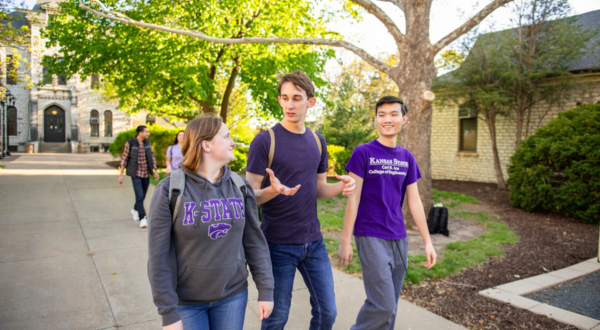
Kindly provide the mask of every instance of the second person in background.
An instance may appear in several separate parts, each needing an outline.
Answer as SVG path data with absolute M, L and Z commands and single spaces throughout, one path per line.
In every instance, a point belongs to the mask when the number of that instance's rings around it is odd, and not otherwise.
M 169 146 L 166 153 L 166 164 L 167 162 L 166 172 L 170 174 L 174 170 L 179 168 L 179 164 L 183 158 L 182 149 L 183 140 L 184 136 L 184 131 L 182 130 L 177 133 L 175 140 L 172 145 Z

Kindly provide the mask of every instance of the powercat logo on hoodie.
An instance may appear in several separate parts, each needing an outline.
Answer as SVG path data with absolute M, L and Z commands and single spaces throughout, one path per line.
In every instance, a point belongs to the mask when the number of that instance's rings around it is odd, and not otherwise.
M 201 202 L 197 204 L 196 202 L 188 202 L 184 203 L 185 215 L 183 221 L 183 225 L 193 225 L 197 217 L 202 213 L 200 220 L 204 223 L 212 221 L 229 220 L 234 218 L 239 219 L 245 217 L 243 198 L 229 198 L 227 199 L 213 199 Z M 229 224 L 222 223 L 210 225 L 208 234 L 213 240 L 225 236 L 231 227 Z M 194 211 L 197 205 L 202 207 L 202 211 Z

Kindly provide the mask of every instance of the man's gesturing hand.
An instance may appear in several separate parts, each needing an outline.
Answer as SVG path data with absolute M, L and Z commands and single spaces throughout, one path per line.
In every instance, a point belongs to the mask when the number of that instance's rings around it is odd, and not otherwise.
M 344 183 L 342 194 L 347 197 L 351 195 L 354 191 L 355 187 L 355 181 L 351 176 L 347 175 L 336 175 L 336 178 Z
M 275 177 L 274 173 L 271 169 L 267 168 L 266 170 L 269 176 L 269 177 L 271 184 L 271 189 L 272 189 L 279 194 L 282 194 L 288 196 L 293 196 L 298 190 L 301 186 L 302 185 L 297 185 L 296 187 L 292 188 L 290 188 L 284 185 Z

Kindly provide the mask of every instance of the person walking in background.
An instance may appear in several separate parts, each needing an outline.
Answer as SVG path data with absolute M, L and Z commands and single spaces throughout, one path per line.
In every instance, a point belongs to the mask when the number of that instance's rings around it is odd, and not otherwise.
M 202 117 L 192 120 L 187 126 L 182 147 L 184 158 L 181 167 L 158 184 L 152 197 L 148 238 L 149 250 L 148 271 L 154 302 L 161 316 L 164 330 L 204 330 L 213 329 L 242 330 L 248 298 L 246 263 L 249 265 L 258 293 L 258 312 L 261 319 L 268 318 L 273 308 L 273 278 L 267 242 L 259 226 L 256 199 L 252 188 L 247 181 L 231 171 L 227 164 L 235 159 L 233 151 L 234 142 L 231 138 L 227 127 L 219 117 Z M 173 198 L 176 186 L 180 193 L 178 199 Z
M 148 227 L 146 214 L 143 203 L 147 192 L 150 181 L 150 175 L 155 175 L 155 181 L 159 179 L 156 162 L 152 148 L 148 139 L 150 132 L 146 126 L 141 125 L 136 128 L 136 137 L 126 142 L 122 157 L 120 169 L 120 175 L 118 180 L 119 184 L 123 184 L 123 174 L 126 168 L 126 174 L 131 177 L 136 200 L 134 206 L 131 212 L 135 221 L 140 221 L 140 228 L 144 228 Z
M 178 169 L 179 164 L 183 158 L 182 149 L 181 147 L 183 142 L 184 131 L 179 131 L 176 136 L 175 140 L 171 146 L 167 150 L 166 157 L 167 165 L 166 172 L 170 174 L 173 170 Z
M 408 244 L 402 209 L 403 200 L 406 195 L 410 211 L 425 244 L 425 253 L 427 260 L 423 266 L 430 268 L 435 265 L 437 256 L 431 241 L 421 200 L 416 182 L 421 176 L 417 163 L 411 152 L 396 143 L 399 134 L 407 119 L 406 115 L 408 110 L 401 99 L 391 96 L 385 96 L 378 101 L 375 108 L 375 123 L 380 136 L 372 142 L 356 146 L 345 168 L 356 182 L 356 191 L 349 197 L 346 209 L 341 243 L 338 250 L 340 265 L 345 268 L 352 259 L 353 253 L 351 238 L 353 231 L 357 248 L 361 263 L 365 290 L 367 298 L 351 329 L 394 329 L 399 299 L 408 264 Z

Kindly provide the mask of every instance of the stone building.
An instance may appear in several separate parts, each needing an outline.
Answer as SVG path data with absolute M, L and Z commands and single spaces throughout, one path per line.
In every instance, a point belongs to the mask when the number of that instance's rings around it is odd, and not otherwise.
M 18 49 L 4 47 L 0 49 L 3 64 L 18 52 L 24 60 L 20 66 L 18 80 L 11 79 L 3 68 L 0 82 L 8 91 L 2 104 L 6 113 L 6 123 L 0 126 L 0 130 L 6 130 L 9 142 L 7 148 L 12 151 L 25 152 L 91 152 L 104 151 L 119 132 L 132 128 L 135 121 L 124 112 L 117 109 L 118 103 L 107 99 L 97 90 L 99 80 L 97 76 L 88 77 L 84 82 L 81 78 L 78 74 L 67 80 L 64 75 L 47 77 L 49 83 L 41 86 L 37 84 L 44 80 L 45 70 L 41 64 L 42 56 L 56 54 L 58 48 L 47 49 L 40 33 L 47 23 L 48 17 L 58 10 L 57 0 L 38 0 L 32 10 L 23 10 L 10 14 L 17 18 L 11 23 L 18 28 L 24 25 L 29 25 L 31 37 L 28 44 Z
M 486 122 L 478 119 L 464 109 L 459 109 L 458 105 L 454 107 L 434 102 L 432 116 L 431 149 L 432 179 L 439 179 L 496 183 L 496 179 L 490 134 Z M 590 103 L 600 103 L 600 45 L 600 33 L 591 41 L 595 47 L 592 51 L 579 60 L 571 64 L 569 70 L 576 75 L 578 87 L 571 91 L 569 97 L 559 106 L 537 105 L 532 111 L 529 135 L 533 134 L 539 127 L 544 125 L 549 121 L 558 117 L 559 112 L 571 109 L 579 104 Z M 498 116 L 496 125 L 497 145 L 504 178 L 508 178 L 507 170 L 510 164 L 510 158 L 515 153 L 516 137 L 516 118 Z M 577 22 L 590 30 L 600 31 L 600 10 L 576 16 Z

